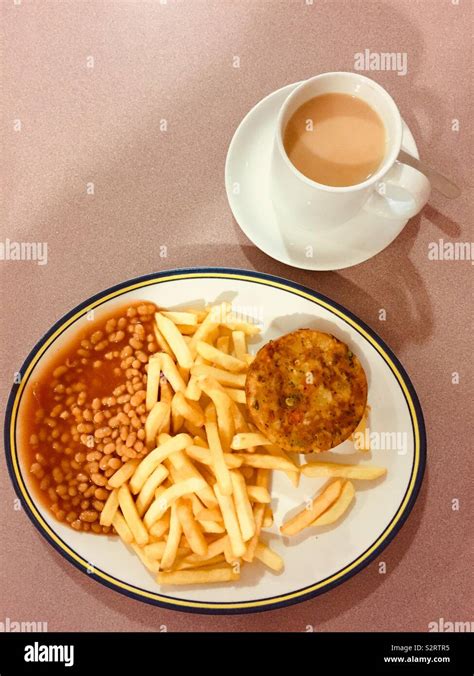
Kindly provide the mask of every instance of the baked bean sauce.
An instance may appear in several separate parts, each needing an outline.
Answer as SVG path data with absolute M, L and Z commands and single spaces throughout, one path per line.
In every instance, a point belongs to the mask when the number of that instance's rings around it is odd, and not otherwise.
M 56 518 L 79 531 L 87 531 L 99 534 L 114 533 L 113 527 L 102 527 L 99 522 L 100 513 L 109 494 L 108 479 L 129 459 L 142 457 L 147 454 L 144 426 L 146 418 L 145 399 L 148 356 L 158 350 L 154 333 L 154 317 L 157 307 L 149 303 L 138 303 L 116 309 L 113 313 L 92 321 L 83 320 L 83 326 L 66 346 L 56 353 L 40 374 L 27 388 L 26 398 L 24 449 L 33 484 L 41 501 L 50 508 Z

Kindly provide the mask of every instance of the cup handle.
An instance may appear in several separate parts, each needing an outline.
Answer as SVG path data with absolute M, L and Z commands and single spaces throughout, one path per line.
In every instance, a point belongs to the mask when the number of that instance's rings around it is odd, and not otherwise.
M 409 219 L 419 213 L 429 199 L 431 188 L 430 182 L 424 174 L 409 166 L 397 161 L 384 177 L 375 185 L 375 189 L 363 208 L 384 217 L 396 219 L 401 218 Z

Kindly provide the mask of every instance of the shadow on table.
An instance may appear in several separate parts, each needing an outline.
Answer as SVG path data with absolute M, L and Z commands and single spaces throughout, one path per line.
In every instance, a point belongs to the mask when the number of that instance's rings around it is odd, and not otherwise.
M 421 216 L 411 220 L 399 236 L 390 246 L 375 257 L 353 268 L 331 272 L 323 272 L 300 270 L 273 260 L 252 246 L 243 246 L 244 254 L 251 265 L 261 271 L 279 275 L 298 281 L 340 303 L 364 321 L 379 334 L 396 351 L 406 344 L 422 344 L 428 340 L 433 330 L 433 314 L 430 297 L 423 277 L 410 259 L 410 252 L 419 231 Z

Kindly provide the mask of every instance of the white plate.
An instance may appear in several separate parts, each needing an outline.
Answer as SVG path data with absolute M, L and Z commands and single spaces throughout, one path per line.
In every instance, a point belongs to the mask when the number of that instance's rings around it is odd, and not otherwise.
M 325 230 L 321 234 L 315 229 L 314 234 L 295 226 L 290 236 L 284 235 L 280 229 L 269 193 L 270 166 L 277 115 L 285 99 L 300 82 L 286 86 L 270 94 L 255 105 L 241 122 L 234 135 L 228 150 L 225 169 L 225 185 L 230 208 L 240 228 L 256 246 L 274 259 L 298 268 L 316 270 L 336 270 L 356 265 L 376 255 L 388 246 L 398 235 L 407 223 L 407 219 L 399 218 L 388 219 L 363 210 L 349 221 L 331 231 Z M 403 122 L 402 148 L 412 156 L 419 158 L 415 141 L 407 125 Z M 309 257 L 309 245 L 313 248 Z
M 287 280 L 254 272 L 211 268 L 162 272 L 128 281 L 102 292 L 81 304 L 56 323 L 33 349 L 21 369 L 22 381 L 14 386 L 8 403 L 5 430 L 7 461 L 14 486 L 31 520 L 58 552 L 95 580 L 134 598 L 170 608 L 206 612 L 242 612 L 280 607 L 314 596 L 340 583 L 361 569 L 381 551 L 398 531 L 413 506 L 422 480 L 425 458 L 425 440 L 422 414 L 415 391 L 398 360 L 371 330 L 349 312 L 327 298 Z M 96 316 L 116 305 L 142 298 L 169 307 L 230 300 L 238 311 L 251 315 L 262 323 L 262 336 L 255 346 L 300 327 L 318 328 L 331 333 L 348 344 L 360 358 L 368 376 L 371 432 L 401 433 L 406 441 L 406 452 L 400 455 L 396 450 L 354 454 L 352 443 L 347 441 L 327 456 L 363 463 L 370 462 L 388 467 L 387 477 L 370 485 L 356 482 L 356 500 L 346 517 L 337 527 L 308 530 L 294 539 L 282 540 L 277 529 L 287 514 L 315 493 L 324 482 L 303 477 L 298 488 L 293 488 L 285 475 L 275 471 L 272 490 L 275 525 L 266 537 L 285 560 L 285 571 L 276 576 L 258 563 L 244 566 L 239 584 L 188 588 L 159 587 L 137 558 L 118 538 L 79 533 L 56 521 L 48 510 L 39 504 L 29 490 L 30 481 L 19 444 L 24 404 L 23 392 L 48 357 L 65 343 L 87 321 L 86 314 L 94 307 Z

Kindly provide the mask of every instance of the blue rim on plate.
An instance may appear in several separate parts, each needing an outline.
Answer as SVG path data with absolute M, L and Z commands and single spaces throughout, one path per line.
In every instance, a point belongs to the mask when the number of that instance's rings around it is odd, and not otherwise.
M 179 269 L 153 273 L 122 282 L 94 295 L 77 306 L 55 323 L 38 342 L 27 357 L 20 370 L 21 380 L 13 385 L 7 404 L 4 431 L 6 457 L 9 473 L 16 492 L 28 517 L 46 540 L 65 558 L 77 568 L 102 584 L 129 597 L 168 609 L 209 614 L 234 614 L 279 609 L 312 598 L 339 585 L 364 568 L 385 549 L 404 524 L 416 501 L 422 483 L 426 461 L 426 435 L 422 411 L 416 392 L 403 366 L 387 345 L 363 322 L 342 306 L 319 293 L 292 281 L 264 273 L 228 268 L 209 268 Z M 367 339 L 382 357 L 396 377 L 410 412 L 415 444 L 414 458 L 409 485 L 394 517 L 376 541 L 352 562 L 339 571 L 317 583 L 283 595 L 250 601 L 226 603 L 218 602 L 203 602 L 174 598 L 161 593 L 154 593 L 128 584 L 95 567 L 92 572 L 88 562 L 74 551 L 52 530 L 39 513 L 24 481 L 19 466 L 16 438 L 16 423 L 20 401 L 30 374 L 42 355 L 63 331 L 81 316 L 112 298 L 117 297 L 131 290 L 162 282 L 195 278 L 218 278 L 243 280 L 274 287 L 305 298 L 331 311 L 351 326 Z

